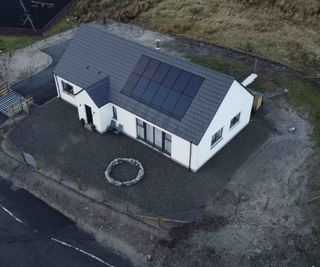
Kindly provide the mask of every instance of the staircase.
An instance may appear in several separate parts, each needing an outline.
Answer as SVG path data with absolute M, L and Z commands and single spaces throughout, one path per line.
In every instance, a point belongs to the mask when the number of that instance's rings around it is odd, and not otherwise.
M 22 110 L 22 101 L 25 101 L 25 98 L 20 95 L 12 90 L 8 89 L 10 90 L 8 90 L 2 94 L 0 94 L 0 112 L 9 117 L 11 117 L 18 113 Z

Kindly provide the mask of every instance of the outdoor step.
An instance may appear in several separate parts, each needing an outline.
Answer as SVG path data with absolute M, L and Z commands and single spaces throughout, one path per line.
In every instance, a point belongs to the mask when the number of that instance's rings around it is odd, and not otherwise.
M 21 101 L 23 101 L 26 99 L 14 91 L 10 90 L 4 95 L 0 96 L 0 112 L 9 117 L 10 117 L 18 113 L 22 110 L 21 103 Z

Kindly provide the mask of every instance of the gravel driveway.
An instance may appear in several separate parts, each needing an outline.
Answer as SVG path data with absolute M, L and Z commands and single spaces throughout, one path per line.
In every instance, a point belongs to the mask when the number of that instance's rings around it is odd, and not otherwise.
M 273 127 L 267 123 L 260 115 L 254 117 L 250 124 L 220 152 L 195 174 L 146 146 L 124 135 L 116 136 L 112 134 L 103 134 L 93 133 L 80 126 L 78 119 L 77 110 L 72 106 L 58 99 L 54 99 L 36 110 L 29 116 L 22 120 L 18 125 L 9 135 L 7 140 L 15 145 L 19 149 L 35 155 L 38 159 L 43 169 L 57 173 L 59 169 L 62 175 L 70 180 L 80 180 L 85 188 L 93 188 L 101 193 L 106 190 L 107 199 L 120 203 L 127 201 L 139 211 L 155 215 L 162 215 L 172 218 L 193 219 L 200 215 L 207 202 L 216 197 L 217 193 L 222 191 L 232 176 L 246 161 L 253 154 L 265 143 L 270 136 Z M 145 169 L 145 175 L 142 181 L 131 187 L 119 188 L 107 183 L 104 174 L 109 162 L 117 157 L 132 157 L 138 159 L 143 165 Z M 125 168 L 119 168 L 116 175 L 127 177 L 130 171 Z

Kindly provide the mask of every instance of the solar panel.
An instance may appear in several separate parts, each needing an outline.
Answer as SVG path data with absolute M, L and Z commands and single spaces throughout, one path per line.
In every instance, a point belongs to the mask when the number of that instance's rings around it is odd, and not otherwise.
M 128 93 L 131 93 L 132 91 L 135 87 L 137 82 L 140 78 L 140 76 L 134 73 L 131 73 L 122 90 Z
M 192 101 L 192 98 L 185 95 L 182 95 L 181 97 L 175 106 L 172 112 L 175 115 L 180 118 L 182 118 L 189 107 Z
M 125 93 L 143 103 L 169 115 L 174 118 L 181 120 L 188 109 L 194 97 L 197 93 L 203 82 L 204 78 L 155 59 L 144 55 L 142 55 L 138 61 L 123 88 L 121 92 Z
M 139 98 L 144 92 L 148 85 L 149 84 L 149 80 L 145 79 L 146 78 L 141 77 L 136 86 L 133 90 L 132 93 L 132 95 Z
M 196 75 L 192 75 L 192 76 L 188 84 L 185 89 L 184 94 L 185 94 L 193 98 L 196 94 L 198 90 L 201 86 L 204 80 L 205 79 L 201 77 Z
M 145 90 L 143 94 L 141 99 L 146 102 L 149 103 L 150 103 L 157 91 L 160 85 L 159 84 L 152 81 L 151 81 L 148 86 Z
M 190 79 L 192 75 L 191 73 L 184 71 L 182 71 L 175 83 L 173 87 L 173 91 L 174 90 L 181 93 L 183 92 Z
M 168 94 L 170 90 L 170 89 L 164 86 L 160 86 L 151 103 L 155 106 L 159 108 L 161 107 Z
M 143 74 L 150 60 L 150 58 L 146 56 L 142 55 L 139 60 L 137 64 L 135 66 L 133 70 L 134 73 L 141 75 Z
M 163 82 L 163 86 L 164 85 L 169 88 L 172 88 L 176 80 L 181 72 L 181 69 L 179 69 L 175 67 L 171 66 Z
M 165 63 L 161 63 L 153 77 L 152 80 L 160 84 L 164 81 L 163 80 L 166 76 L 170 68 L 170 66 L 169 65 Z
M 143 74 L 143 78 L 144 77 L 147 79 L 151 79 L 155 73 L 158 68 L 160 64 L 161 63 L 157 60 L 153 59 L 151 59 L 145 70 Z
M 181 94 L 176 92 L 177 91 L 171 90 L 168 95 L 161 107 L 161 109 L 162 109 L 168 112 L 171 112 L 181 96 Z

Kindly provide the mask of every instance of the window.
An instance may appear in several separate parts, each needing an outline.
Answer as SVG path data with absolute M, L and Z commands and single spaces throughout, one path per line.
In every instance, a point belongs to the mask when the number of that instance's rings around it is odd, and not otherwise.
M 212 147 L 222 139 L 223 128 L 220 129 L 220 130 L 215 133 L 212 137 L 211 143 L 211 147 Z
M 137 129 L 137 137 L 147 143 L 169 155 L 171 155 L 171 135 L 170 135 L 151 125 L 139 119 L 136 119 Z
M 164 133 L 164 151 L 170 155 L 171 155 L 171 135 L 170 135 L 166 133 Z
M 145 137 L 145 123 L 142 121 L 138 119 L 137 120 L 137 134 L 138 138 L 143 139 L 144 141 Z
M 161 149 L 163 145 L 163 135 L 162 131 L 156 128 L 154 128 L 154 133 L 155 131 L 154 137 L 155 141 L 154 139 L 154 144 L 157 148 Z
M 230 124 L 230 128 L 231 128 L 236 124 L 239 122 L 240 118 L 240 114 L 239 112 L 236 116 L 231 119 Z
M 115 106 L 112 106 L 113 114 L 113 119 L 116 120 L 117 120 L 117 110 Z
M 69 94 L 74 94 L 73 88 L 74 87 L 69 84 L 63 81 L 61 81 L 63 91 Z

